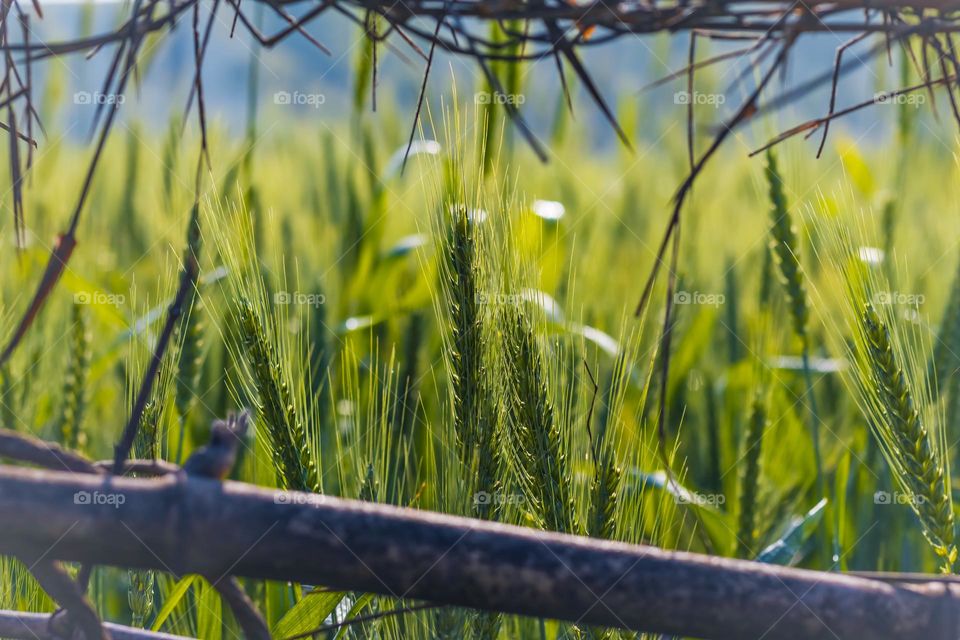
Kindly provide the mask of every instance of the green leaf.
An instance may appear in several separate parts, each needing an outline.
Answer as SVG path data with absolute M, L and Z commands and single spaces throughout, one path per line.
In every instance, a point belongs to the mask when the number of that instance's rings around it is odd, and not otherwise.
M 281 618 L 273 632 L 274 637 L 285 638 L 304 633 L 323 625 L 326 620 L 344 598 L 346 593 L 320 590 L 314 590 L 306 595 Z
M 823 516 L 827 501 L 824 497 L 802 517 L 795 518 L 785 533 L 777 540 L 768 546 L 757 556 L 756 560 L 764 563 L 788 566 L 795 562 L 805 544 L 816 531 Z
M 349 620 L 357 616 L 373 599 L 373 594 L 365 594 L 356 599 L 356 600 L 344 619 L 345 620 Z M 337 640 L 351 627 L 348 624 L 340 627 L 334 639 Z
M 197 607 L 198 637 L 207 640 L 221 640 L 223 636 L 222 600 L 216 589 L 206 582 L 201 580 L 197 584 Z
M 163 624 L 186 594 L 194 583 L 199 580 L 199 576 L 193 575 L 183 577 L 176 583 L 170 592 L 163 606 L 157 614 L 152 626 L 151 630 L 155 632 L 160 631 Z
M 644 490 L 649 489 L 663 492 L 671 496 L 677 504 L 686 506 L 695 514 L 712 545 L 718 549 L 728 548 L 733 541 L 734 522 L 731 514 L 717 507 L 726 503 L 724 494 L 701 494 L 691 490 L 676 481 L 670 481 L 664 470 L 649 473 L 634 469 L 629 473 L 639 481 L 639 486 Z

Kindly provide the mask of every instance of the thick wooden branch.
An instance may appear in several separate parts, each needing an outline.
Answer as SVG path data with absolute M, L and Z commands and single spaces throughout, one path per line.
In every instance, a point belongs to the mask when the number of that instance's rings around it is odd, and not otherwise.
M 700 638 L 834 639 L 955 638 L 960 627 L 956 584 L 934 578 L 922 584 L 891 583 L 834 573 L 815 572 L 554 534 L 437 514 L 300 493 L 277 492 L 240 483 L 225 483 L 177 474 L 155 479 L 135 479 L 0 467 L 0 553 L 171 571 L 178 574 L 232 575 L 292 581 L 510 613 Z

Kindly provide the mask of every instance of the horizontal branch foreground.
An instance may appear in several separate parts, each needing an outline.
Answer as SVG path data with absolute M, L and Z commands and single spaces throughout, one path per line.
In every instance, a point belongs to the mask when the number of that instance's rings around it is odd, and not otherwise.
M 933 578 L 926 584 L 896 584 L 846 575 L 808 571 L 541 532 L 444 515 L 300 493 L 273 491 L 241 483 L 224 483 L 177 474 L 153 480 L 83 475 L 0 466 L 0 553 L 17 555 L 27 561 L 40 558 L 162 570 L 177 574 L 232 575 L 299 582 L 475 608 L 637 630 L 716 639 L 884 638 L 956 638 L 958 627 L 958 586 Z

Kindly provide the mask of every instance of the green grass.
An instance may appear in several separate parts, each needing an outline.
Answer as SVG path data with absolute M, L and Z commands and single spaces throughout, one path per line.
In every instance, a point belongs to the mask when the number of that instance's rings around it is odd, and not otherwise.
M 250 154 L 221 127 L 212 129 L 213 168 L 196 217 L 192 209 L 194 131 L 183 140 L 145 127 L 111 140 L 81 228 L 75 257 L 48 306 L 0 378 L 1 423 L 107 459 L 123 425 L 171 295 L 186 239 L 200 260 L 203 276 L 164 365 L 146 416 L 156 438 L 137 444 L 137 454 L 175 461 L 205 443 L 212 420 L 240 407 L 252 408 L 256 430 L 231 477 L 260 485 L 294 488 L 610 539 L 827 569 L 929 571 L 952 568 L 956 559 L 950 466 L 955 414 L 956 251 L 956 165 L 934 144 L 897 142 L 869 151 L 841 138 L 819 164 L 800 142 L 779 149 L 776 187 L 770 194 L 770 171 L 735 145 L 722 152 L 698 183 L 685 214 L 672 353 L 657 353 L 660 293 L 646 319 L 631 317 L 668 213 L 667 203 L 686 166 L 684 141 L 676 130 L 656 143 L 635 133 L 637 153 L 594 150 L 589 135 L 560 118 L 552 129 L 553 163 L 538 165 L 509 128 L 480 126 L 485 109 L 447 107 L 425 134 L 440 141 L 440 154 L 413 156 L 403 176 L 391 160 L 404 144 L 406 121 L 383 104 L 348 127 L 333 122 L 277 125 Z M 105 618 L 209 638 L 233 637 L 236 625 L 209 585 L 156 572 L 98 569 L 91 584 L 93 600 Z M 0 251 L 0 335 L 8 336 L 81 180 L 85 150 L 57 141 L 41 151 L 26 198 L 31 244 L 22 256 Z M 450 608 L 382 619 L 353 629 L 346 637 L 609 637 L 599 630 Z M 389 598 L 305 591 L 300 585 L 243 583 L 278 636 L 292 635 L 331 620 L 404 606 Z M 52 606 L 16 561 L 0 562 L 0 607 L 45 610 Z M 656 433 L 658 396 L 668 394 L 667 451 L 675 478 L 665 474 Z M 863 268 L 861 247 L 887 247 L 883 262 Z M 901 171 L 891 155 L 910 163 L 912 177 L 891 197 Z M 538 201 L 560 201 L 567 213 L 552 220 Z M 670 376 L 661 382 L 656 362 L 671 357 Z M 636 133 L 639 123 L 624 109 L 625 128 Z M 13 220 L 3 220 L 5 243 Z

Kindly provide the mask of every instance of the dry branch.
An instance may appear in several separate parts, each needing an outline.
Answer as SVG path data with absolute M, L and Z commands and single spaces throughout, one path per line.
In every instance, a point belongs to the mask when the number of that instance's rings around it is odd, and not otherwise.
M 957 583 L 931 578 L 926 583 L 893 583 L 834 573 L 816 572 L 561 535 L 419 511 L 294 492 L 279 492 L 233 482 L 225 483 L 178 474 L 150 480 L 1 467 L 0 476 L 0 553 L 100 564 L 164 570 L 179 574 L 230 575 L 301 582 L 431 602 L 675 635 L 727 639 L 872 638 L 880 640 L 908 637 L 955 638 L 960 624 Z

